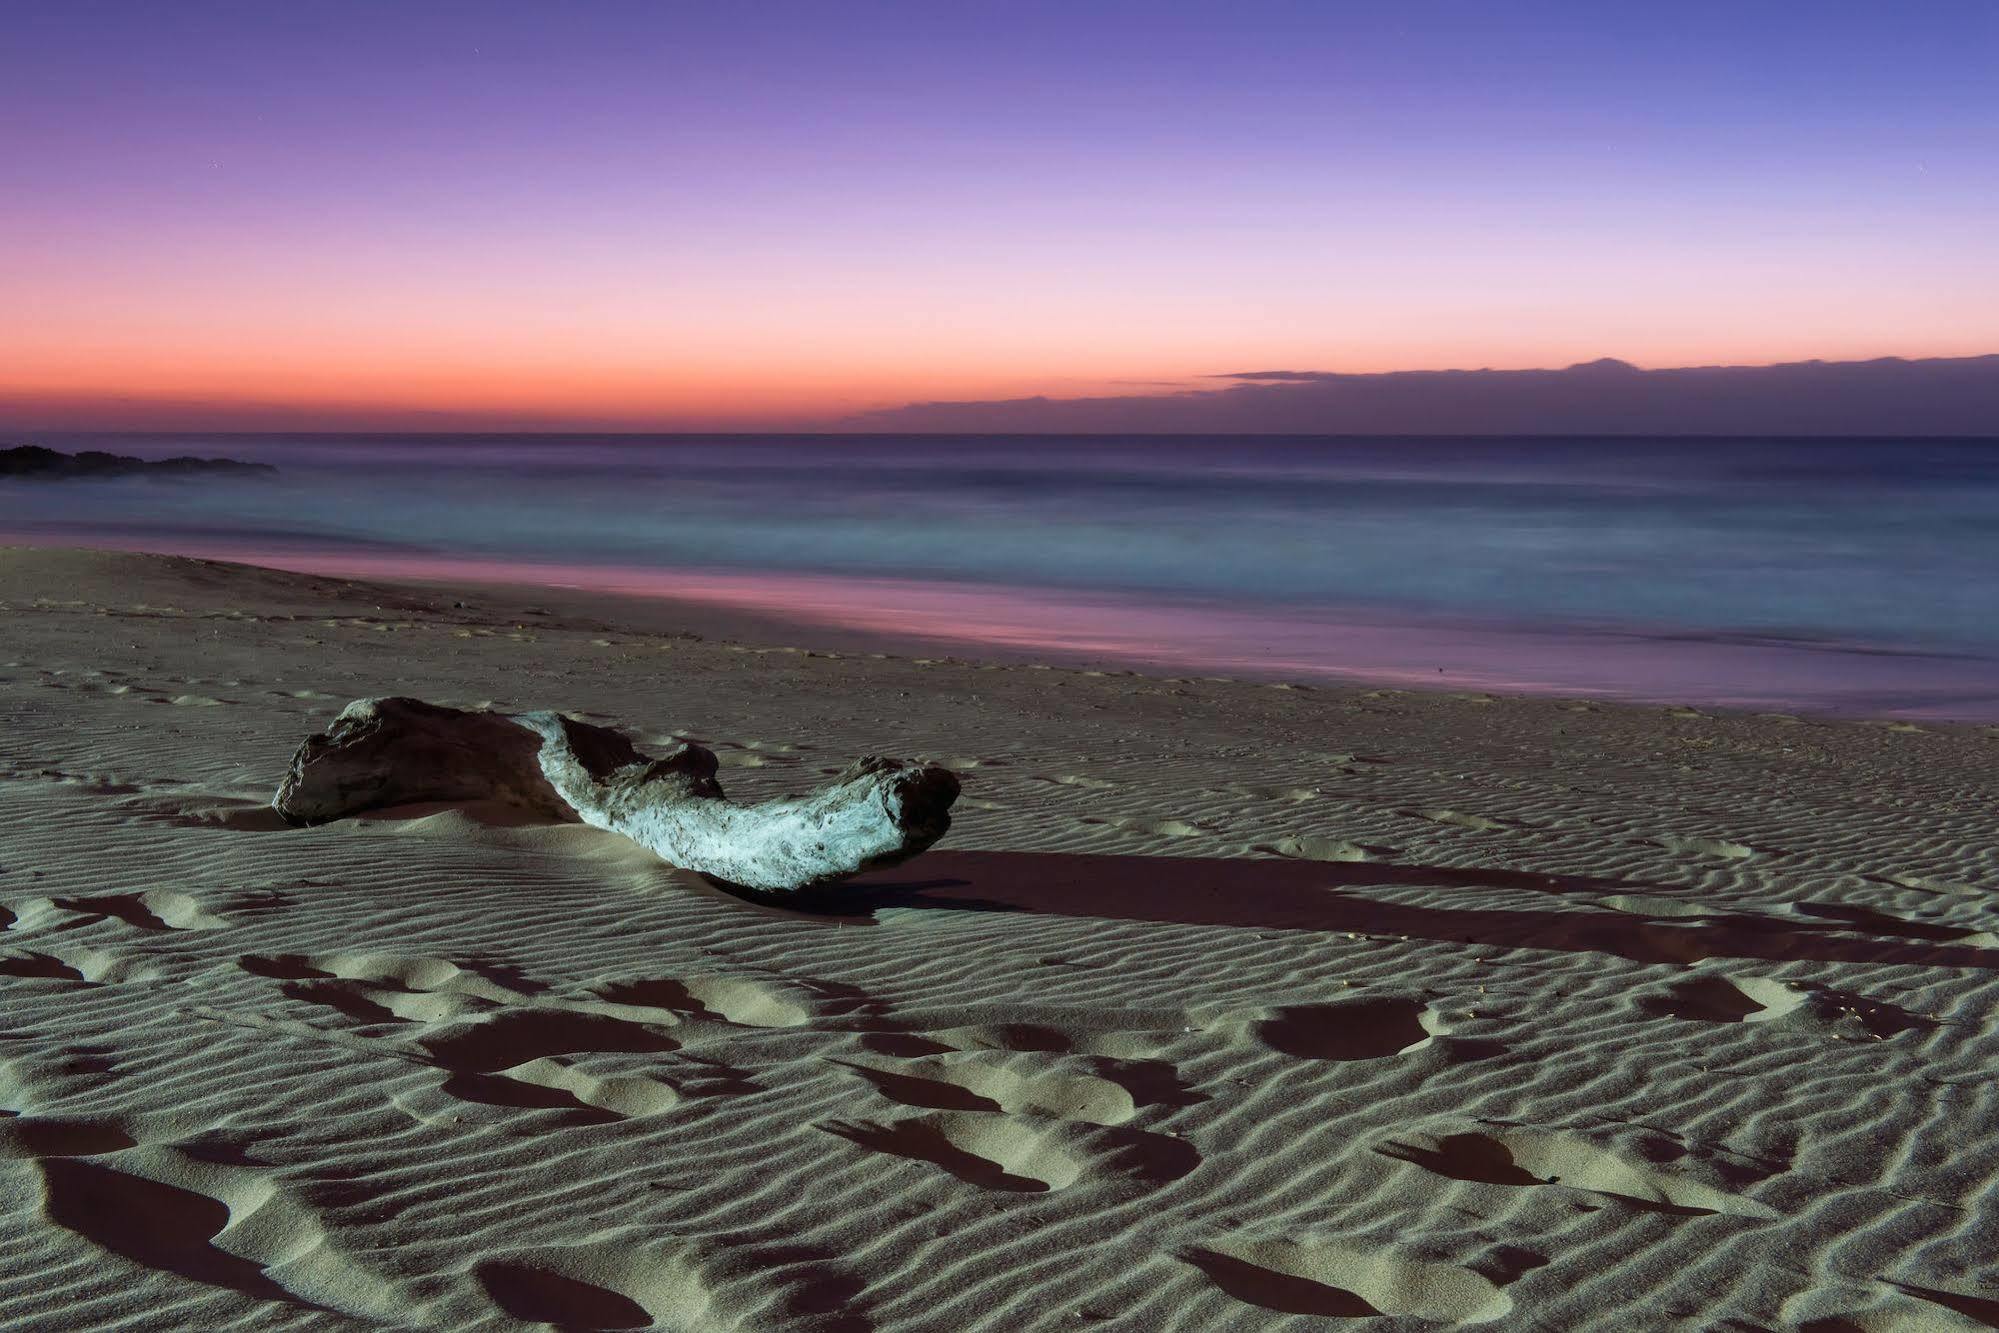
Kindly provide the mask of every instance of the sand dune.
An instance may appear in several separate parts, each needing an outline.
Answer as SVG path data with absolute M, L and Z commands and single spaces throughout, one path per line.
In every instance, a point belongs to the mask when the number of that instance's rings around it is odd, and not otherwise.
M 1999 1327 L 1994 1208 L 1999 729 L 1855 723 L 976 664 L 846 641 L 720 640 L 698 610 L 563 603 L 555 591 L 401 589 L 151 556 L 0 552 L 0 1325 L 68 1329 L 590 1328 L 895 1330 L 1388 1328 L 1918 1330 Z M 937 850 L 826 892 L 805 912 L 734 897 L 608 833 L 491 805 L 406 807 L 290 830 L 266 806 L 294 746 L 351 698 L 388 694 L 625 721 L 642 745 L 689 737 L 717 750 L 732 798 L 802 791 L 867 751 L 939 759 L 965 779 L 952 833 Z

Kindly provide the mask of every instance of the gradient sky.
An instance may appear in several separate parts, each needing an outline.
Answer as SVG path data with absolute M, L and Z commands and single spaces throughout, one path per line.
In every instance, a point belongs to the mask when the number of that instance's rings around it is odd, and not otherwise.
M 915 399 L 1145 393 L 1233 370 L 1553 366 L 1610 354 L 1650 366 L 1999 352 L 1999 5 L 1986 0 L 1681 3 L 804 3 L 110 3 L 11 5 L 0 39 L 0 422 L 111 427 L 513 424 L 748 428 L 816 421 Z

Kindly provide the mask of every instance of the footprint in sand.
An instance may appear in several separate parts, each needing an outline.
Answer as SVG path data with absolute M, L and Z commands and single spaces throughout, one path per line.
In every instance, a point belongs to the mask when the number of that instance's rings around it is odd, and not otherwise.
M 400 988 L 415 992 L 451 992 L 499 1003 L 518 1002 L 539 988 L 503 976 L 500 969 L 489 967 L 469 967 L 436 957 L 365 954 L 336 954 L 307 958 L 308 964 L 320 967 L 334 977 Z
M 496 1011 L 492 1014 L 455 1023 L 418 1037 L 415 1042 L 444 1068 L 464 1073 L 491 1073 L 550 1056 L 581 1053 L 660 1052 L 677 1050 L 680 1042 L 653 1027 L 602 1014 L 549 1007 L 524 1007 Z
M 1403 997 L 1380 997 L 1277 1008 L 1249 1021 L 1249 1030 L 1256 1040 L 1274 1051 L 1300 1059 L 1337 1062 L 1369 1061 L 1409 1054 L 1446 1041 L 1448 1058 L 1478 1060 L 1501 1052 L 1497 1043 L 1446 1036 L 1451 1030 L 1439 1011 L 1420 1001 Z
M 1186 1251 L 1179 1256 L 1234 1299 L 1272 1312 L 1330 1318 L 1405 1316 L 1457 1325 L 1489 1322 L 1510 1312 L 1514 1303 L 1498 1283 L 1472 1269 L 1396 1248 L 1372 1248 L 1340 1240 L 1272 1240 L 1231 1238 Z
M 686 977 L 637 978 L 598 983 L 592 992 L 609 1005 L 663 1011 L 679 1019 L 721 1021 L 741 1026 L 764 1028 L 784 1028 L 805 1025 L 811 1018 L 805 995 L 791 996 L 781 989 L 747 977 L 715 975 L 694 975 Z
M 944 1110 L 1028 1113 L 1101 1125 L 1115 1125 L 1130 1120 L 1138 1110 L 1131 1092 L 1121 1084 L 1089 1074 L 1027 1069 L 964 1056 L 913 1061 L 898 1070 L 846 1061 L 833 1061 L 864 1079 L 883 1095 L 907 1106 Z
M 996 1024 L 978 1024 L 927 1031 L 923 1035 L 936 1046 L 951 1050 L 982 1050 L 1069 1053 L 1077 1049 L 1076 1036 L 1057 1027 L 1027 1023 L 1000 1023 Z
M 225 929 L 229 923 L 205 910 L 199 900 L 174 890 L 152 890 L 135 894 L 113 894 L 49 899 L 49 907 L 97 921 L 115 919 L 127 925 L 149 931 Z
M 97 1156 L 117 1152 L 136 1146 L 137 1140 L 113 1118 L 74 1118 L 41 1116 L 0 1109 L 0 1159 L 28 1160 L 57 1157 Z
M 1558 1185 L 1603 1196 L 1640 1211 L 1686 1216 L 1726 1215 L 1762 1219 L 1778 1217 L 1775 1211 L 1718 1184 L 1703 1182 L 1687 1172 L 1699 1169 L 1721 1181 L 1722 1173 L 1708 1165 L 1695 1163 L 1680 1145 L 1668 1140 L 1650 1140 L 1641 1146 L 1649 1155 L 1679 1163 L 1681 1171 L 1663 1171 L 1655 1161 L 1606 1147 L 1572 1133 L 1512 1129 L 1423 1135 L 1375 1146 L 1375 1152 L 1460 1181 L 1515 1187 Z
M 560 1328 L 595 1329 L 655 1328 L 662 1314 L 623 1291 L 603 1284 L 602 1260 L 586 1251 L 559 1252 L 546 1251 L 526 1257 L 481 1261 L 473 1271 L 479 1285 L 498 1311 L 515 1320 Z M 589 1277 L 571 1275 L 561 1269 L 572 1266 Z M 619 1284 L 642 1290 L 651 1284 L 640 1282 Z
M 1853 904 L 1803 901 L 1790 904 L 1783 910 L 1840 928 L 1887 936 L 1934 942 L 1962 942 L 1976 946 L 1991 947 L 1999 942 L 1987 928 L 1905 919 Z
M 354 955 L 243 955 L 237 966 L 252 974 L 280 980 L 285 996 L 327 1006 L 362 1023 L 412 1022 L 428 1029 L 411 1042 L 349 1036 L 339 1040 L 439 1067 L 446 1075 L 437 1091 L 458 1102 L 503 1108 L 564 1110 L 594 1122 L 658 1114 L 679 1103 L 678 1090 L 653 1078 L 594 1074 L 562 1056 L 678 1050 L 679 1042 L 657 1029 L 681 1021 L 664 1010 L 587 1001 L 543 1003 L 533 999 L 537 986 L 491 965 L 476 971 L 439 958 Z M 454 1123 L 459 1114 L 421 1095 L 397 1099 L 403 1111 L 427 1123 Z
M 823 1252 L 796 1246 L 717 1245 L 699 1241 L 665 1241 L 632 1228 L 628 1236 L 490 1254 L 475 1263 L 469 1273 L 487 1309 L 452 1320 L 453 1326 L 486 1327 L 495 1312 L 508 1319 L 563 1329 L 698 1329 L 775 1328 L 851 1332 L 873 1326 L 862 1313 L 866 1285 Z
M 1711 974 L 1675 981 L 1656 993 L 1638 995 L 1633 1002 L 1644 1013 L 1683 1020 L 1716 1023 L 1768 1023 L 1789 1028 L 1887 1038 L 1900 1032 L 1935 1028 L 1937 1020 L 1911 1013 L 1891 1003 L 1824 986 L 1795 984 L 1764 977 Z
M 309 956 L 293 954 L 264 955 L 246 954 L 237 959 L 237 965 L 243 970 L 263 977 L 286 980 L 322 979 L 331 978 L 333 974 L 320 968 Z
M 681 1097 L 675 1088 L 657 1080 L 635 1076 L 599 1076 L 588 1073 L 568 1061 L 545 1057 L 503 1069 L 500 1076 L 518 1083 L 566 1095 L 580 1105 L 600 1110 L 620 1118 L 639 1118 L 659 1114 L 677 1105 Z
M 1109 1184 L 1122 1179 L 1154 1187 L 1183 1177 L 1199 1166 L 1202 1157 L 1192 1145 L 1172 1136 L 1127 1128 L 1086 1125 L 1038 1116 L 1017 1116 L 975 1111 L 941 1111 L 891 1122 L 830 1121 L 815 1127 L 873 1152 L 925 1162 L 962 1181 L 988 1190 L 1027 1193 L 1052 1192 L 1078 1183 Z
M 290 1303 L 297 1299 L 268 1276 L 263 1265 L 216 1246 L 213 1241 L 231 1224 L 231 1211 L 226 1203 L 207 1194 L 90 1163 L 55 1158 L 38 1164 L 43 1178 L 43 1213 L 49 1221 L 128 1261 L 199 1283 L 227 1288 L 258 1299 Z
M 563 1125 L 596 1126 L 659 1113 L 677 1104 L 677 1093 L 669 1086 L 645 1079 L 651 1089 L 598 1088 L 592 1076 L 584 1075 L 574 1082 L 515 1077 L 513 1069 L 492 1073 L 454 1073 L 431 1091 L 397 1094 L 392 1103 L 406 1115 L 423 1124 L 449 1128 L 461 1127 L 470 1119 L 503 1132 L 542 1133 L 548 1126 L 539 1120 L 516 1126 L 510 1118 L 521 1111 L 559 1112 Z
M 874 1152 L 926 1162 L 967 1183 L 989 1190 L 1017 1192 L 1047 1192 L 1068 1187 L 1083 1173 L 1083 1164 L 1063 1147 L 1058 1123 L 1030 1124 L 979 1114 L 941 1113 L 889 1123 L 832 1121 L 817 1128 Z
M 1092 1023 L 1070 1027 L 1054 1023 L 1015 1022 L 987 1023 L 924 1030 L 914 1034 L 928 1049 L 910 1051 L 914 1054 L 940 1054 L 946 1051 L 1004 1051 L 1091 1055 L 1115 1061 L 1146 1061 L 1182 1033 L 1193 1030 L 1184 1014 L 1165 1018 L 1156 1014 L 1131 1015 L 1128 1027 L 1119 1021 L 1122 1016 L 1112 1013 L 1091 1014 Z
M 252 955 L 241 956 L 237 965 L 247 972 L 284 981 L 283 993 L 291 998 L 322 1004 L 365 1022 L 438 1022 L 528 999 L 528 993 L 442 959 L 369 954 L 309 955 Z
M 405 990 L 356 981 L 323 981 L 290 981 L 281 986 L 281 993 L 290 998 L 323 1005 L 364 1023 L 444 1021 L 491 1006 L 487 1003 L 460 995 Z
M 0 978 L 12 978 L 87 982 L 97 980 L 86 975 L 82 968 L 55 955 L 31 950 L 9 950 L 0 954 Z
M 459 1103 L 513 1110 L 554 1110 L 568 1113 L 576 1123 L 600 1123 L 659 1114 L 679 1103 L 678 1090 L 654 1078 L 594 1074 L 564 1056 L 624 1053 L 657 1053 L 678 1050 L 679 1042 L 655 1028 L 608 1015 L 528 1005 L 450 1024 L 417 1037 L 413 1045 L 447 1075 L 435 1091 Z M 396 1104 L 409 1115 L 428 1123 L 456 1123 L 460 1114 L 422 1096 L 403 1096 Z
M 0 950 L 0 979 L 47 980 L 95 985 L 151 980 L 158 975 L 157 970 L 144 962 L 89 948 L 66 946 L 40 950 Z
M 865 1053 L 911 1062 L 907 1082 L 893 1081 L 901 1069 L 870 1063 L 836 1060 L 863 1077 L 878 1079 L 877 1090 L 908 1105 L 942 1109 L 977 1110 L 1014 1109 L 1010 1103 L 1051 1102 L 1094 1105 L 1098 1111 L 1073 1117 L 1111 1123 L 1127 1101 L 1134 1107 L 1178 1107 L 1208 1100 L 1188 1084 L 1173 1065 L 1154 1057 L 1164 1047 L 1192 1030 L 1186 1015 L 1134 1014 L 1131 1028 L 1112 1025 L 1073 1029 L 1037 1023 L 991 1023 L 927 1029 L 897 1021 L 870 1008 L 857 1042 Z M 1048 1056 L 1062 1060 L 1062 1069 L 1046 1069 Z M 1009 1086 L 1012 1077 L 1022 1078 L 1025 1088 Z M 1119 1017 L 1093 1013 L 1095 1019 Z
M 54 1225 L 126 1261 L 257 1299 L 366 1317 L 409 1311 L 413 1303 L 388 1273 L 366 1268 L 336 1249 L 322 1220 L 270 1174 L 205 1160 L 173 1148 L 141 1146 L 119 1154 L 114 1165 L 67 1156 L 38 1158 L 44 1217 Z
M 1191 1172 L 1202 1159 L 1193 1146 L 1174 1136 L 1128 1127 L 1143 1106 L 1183 1106 L 1206 1099 L 1186 1086 L 1175 1070 L 1157 1060 L 1122 1058 L 1132 1045 L 1156 1043 L 1164 1033 L 1097 1029 L 1075 1032 L 1047 1024 L 1005 1023 L 918 1030 L 877 1015 L 861 1046 L 874 1054 L 900 1056 L 906 1062 L 893 1066 L 854 1060 L 832 1061 L 890 1101 L 931 1113 L 890 1122 L 836 1121 L 817 1127 L 875 1152 L 929 1163 L 966 1182 L 998 1191 L 1048 1192 L 1088 1179 L 1160 1184 Z

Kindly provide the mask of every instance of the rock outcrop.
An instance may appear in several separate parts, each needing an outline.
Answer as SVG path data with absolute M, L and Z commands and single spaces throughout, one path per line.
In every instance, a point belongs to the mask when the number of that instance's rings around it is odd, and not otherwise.
M 676 865 L 752 890 L 786 892 L 827 884 L 866 869 L 898 863 L 927 849 L 947 831 L 960 782 L 946 768 L 879 757 L 864 757 L 810 796 L 745 805 L 728 802 L 716 777 L 717 757 L 704 747 L 685 743 L 656 760 L 638 752 L 622 734 L 546 711 L 513 715 L 457 710 L 407 698 L 381 698 L 350 703 L 326 732 L 301 744 L 271 804 L 292 824 L 318 824 L 371 808 L 419 802 L 501 801 L 623 834 Z
M 68 454 L 39 446 L 26 445 L 0 450 L 0 479 L 62 480 L 143 476 L 203 476 L 207 475 L 272 476 L 277 470 L 270 465 L 223 458 L 175 457 L 162 460 L 149 460 L 94 450 Z

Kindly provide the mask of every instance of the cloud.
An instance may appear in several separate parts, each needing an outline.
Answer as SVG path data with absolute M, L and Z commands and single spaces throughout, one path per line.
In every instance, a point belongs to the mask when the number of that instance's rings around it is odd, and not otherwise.
M 1227 372 L 1211 375 L 1206 378 L 1246 381 L 1288 381 L 1295 382 L 1329 380 L 1341 378 L 1336 372 L 1283 370 Z
M 1999 355 L 1981 357 L 1643 369 L 1611 357 L 1558 369 L 1409 371 L 1366 374 L 1302 370 L 1234 371 L 1210 377 L 1234 382 L 1230 387 L 1148 395 L 915 403 L 846 419 L 840 429 L 884 432 L 1291 434 L 1507 434 L 1999 436 Z

